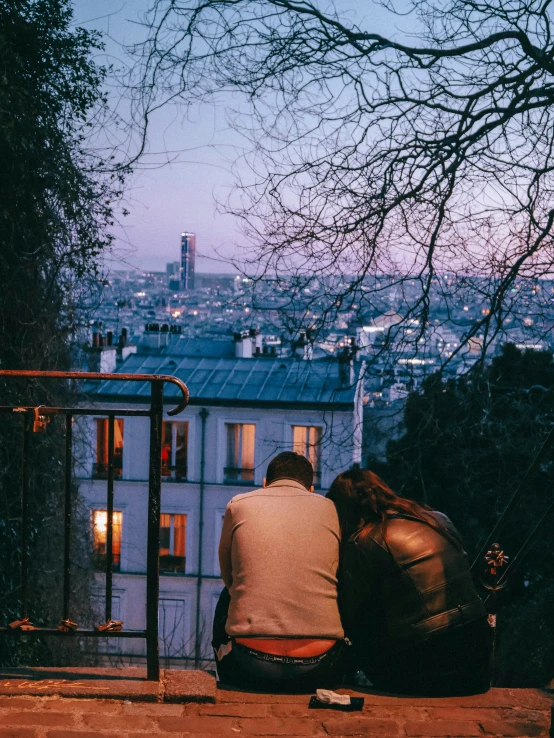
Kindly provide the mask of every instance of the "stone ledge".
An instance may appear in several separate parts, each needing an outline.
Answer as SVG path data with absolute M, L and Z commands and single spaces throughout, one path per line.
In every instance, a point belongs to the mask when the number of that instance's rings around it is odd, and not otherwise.
M 163 680 L 164 684 L 163 691 L 163 701 L 167 703 L 185 703 L 189 702 L 198 703 L 216 703 L 216 682 L 215 678 L 206 672 L 194 670 L 165 670 Z
M 113 699 L 146 702 L 170 702 L 175 703 L 198 702 L 215 702 L 216 690 L 215 678 L 206 672 L 190 670 L 186 671 L 166 670 L 161 672 L 160 682 L 146 681 L 146 669 L 133 667 L 118 668 L 54 667 L 0 668 L 0 695 L 9 696 L 23 695 Z
M 245 693 L 222 690 L 217 691 L 218 704 L 136 702 L 118 700 L 82 699 L 42 696 L 0 697 L 0 738 L 149 738 L 153 735 L 163 738 L 186 738 L 242 735 L 246 738 L 277 736 L 324 738 L 331 736 L 370 736 L 402 738 L 446 738 L 451 735 L 466 738 L 490 738 L 497 736 L 528 738 L 546 738 L 549 734 L 551 697 L 536 690 L 493 690 L 487 696 L 487 705 L 473 706 L 467 702 L 470 698 L 447 700 L 418 698 L 418 705 L 412 704 L 411 699 L 363 693 L 367 701 L 362 712 L 347 713 L 308 708 L 309 695 L 292 695 L 286 696 L 255 694 L 256 701 L 238 701 Z M 514 707 L 507 707 L 506 691 L 514 702 Z
M 538 689 L 493 689 L 485 695 L 454 698 L 399 697 L 387 694 L 343 689 L 337 691 L 365 697 L 362 712 L 348 713 L 327 709 L 308 708 L 309 695 L 278 695 L 217 688 L 213 677 L 205 672 L 165 670 L 159 684 L 145 681 L 145 669 L 32 668 L 0 670 L 0 738 L 106 738 L 113 736 L 127 738 L 215 736 L 310 736 L 314 738 L 333 736 L 393 736 L 397 738 L 446 738 L 450 736 L 485 738 L 496 736 L 527 738 L 546 738 L 549 734 L 553 695 Z

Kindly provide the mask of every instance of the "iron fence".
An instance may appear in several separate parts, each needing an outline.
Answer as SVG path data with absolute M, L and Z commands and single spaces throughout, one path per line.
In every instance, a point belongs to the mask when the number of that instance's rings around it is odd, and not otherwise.
M 44 379 L 137 381 L 150 383 L 150 407 L 146 409 L 109 409 L 98 406 L 63 407 L 12 405 L 0 406 L 0 412 L 19 415 L 23 424 L 20 488 L 21 506 L 20 617 L 5 627 L 0 627 L 0 636 L 38 636 L 132 638 L 146 639 L 147 680 L 159 680 L 159 652 L 158 627 L 160 516 L 162 465 L 162 424 L 164 408 L 164 383 L 175 384 L 182 393 L 177 405 L 166 413 L 172 417 L 183 411 L 189 401 L 189 393 L 185 384 L 174 376 L 80 372 L 0 371 L 0 378 L 39 378 Z M 87 415 L 108 418 L 108 460 L 103 476 L 107 483 L 107 518 L 105 572 L 105 622 L 92 629 L 83 629 L 71 620 L 71 547 L 73 460 L 73 418 Z M 123 622 L 112 620 L 112 602 L 114 563 L 113 552 L 114 480 L 117 475 L 114 436 L 115 415 L 119 417 L 147 417 L 150 421 L 146 594 L 146 630 L 123 630 Z M 61 619 L 57 628 L 36 627 L 30 622 L 28 597 L 29 587 L 29 499 L 33 433 L 44 431 L 51 416 L 65 416 L 64 548 L 63 565 L 63 599 Z

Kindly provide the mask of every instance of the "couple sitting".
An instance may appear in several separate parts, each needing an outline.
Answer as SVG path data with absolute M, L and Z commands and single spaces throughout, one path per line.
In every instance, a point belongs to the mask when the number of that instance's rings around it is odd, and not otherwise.
M 228 685 L 270 691 L 312 691 L 319 687 L 338 687 L 346 676 L 362 669 L 374 688 L 391 692 L 432 695 L 479 693 L 489 688 L 490 633 L 485 608 L 475 590 L 460 537 L 446 516 L 397 496 L 371 471 L 355 469 L 340 474 L 333 482 L 326 498 L 312 493 L 313 469 L 308 459 L 293 452 L 283 452 L 270 461 L 263 489 L 233 497 L 226 509 L 219 550 L 221 572 L 225 586 L 215 611 L 213 641 L 219 680 Z

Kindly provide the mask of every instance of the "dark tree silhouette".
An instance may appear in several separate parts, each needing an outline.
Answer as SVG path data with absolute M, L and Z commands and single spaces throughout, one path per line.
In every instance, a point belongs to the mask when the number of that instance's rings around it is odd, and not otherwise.
M 487 537 L 551 429 L 554 418 L 554 360 L 551 352 L 520 351 L 512 345 L 506 345 L 501 355 L 494 358 L 479 375 L 443 382 L 439 373 L 425 380 L 421 393 L 410 394 L 404 414 L 405 432 L 400 439 L 388 442 L 386 463 L 369 462 L 400 494 L 426 502 L 449 515 L 461 532 L 472 560 Z M 513 576 L 499 613 L 500 635 L 497 662 L 497 682 L 509 686 L 544 686 L 554 677 L 554 629 L 552 625 L 552 599 L 554 592 L 550 573 L 554 562 L 554 548 L 547 526 L 533 549 Z M 527 487 L 510 524 L 499 540 L 503 548 L 512 558 L 551 501 L 554 481 L 554 462 L 550 455 Z
M 102 87 L 105 71 L 92 60 L 100 45 L 98 35 L 73 27 L 70 0 L 15 0 L 0 4 L 0 365 L 2 369 L 65 370 L 71 367 L 72 351 L 84 314 L 88 289 L 97 276 L 99 254 L 111 243 L 107 230 L 113 219 L 112 205 L 120 190 L 122 174 L 110 174 L 106 155 L 91 150 L 90 137 L 102 122 L 105 106 Z M 51 423 L 44 435 L 33 436 L 30 513 L 30 555 L 32 575 L 29 614 L 36 624 L 58 625 L 61 615 L 61 560 L 63 553 L 64 428 L 59 418 Z M 19 562 L 21 513 L 19 500 L 21 416 L 1 414 L 0 421 L 0 621 L 3 626 L 20 616 Z M 29 382 L 24 385 L 1 380 L 2 405 L 74 404 L 76 389 L 63 384 Z M 76 526 L 72 550 L 74 565 L 73 617 L 82 619 L 91 613 L 88 598 L 91 576 L 86 573 L 87 557 L 82 542 L 87 539 L 89 523 L 86 519 Z M 0 663 L 55 661 L 60 644 L 2 639 L 0 643 Z
M 411 28 L 406 41 L 382 36 L 343 18 L 326 4 L 296 0 L 155 0 L 147 20 L 150 30 L 148 41 L 137 49 L 137 109 L 144 123 L 158 106 L 179 100 L 189 105 L 227 91 L 239 94 L 232 122 L 251 142 L 251 179 L 243 182 L 230 209 L 243 217 L 254 244 L 249 267 L 258 274 L 285 277 L 290 300 L 283 307 L 296 306 L 296 323 L 327 326 L 340 311 L 379 311 L 379 293 L 396 285 L 396 308 L 403 322 L 416 320 L 419 330 L 402 339 L 417 349 L 419 339 L 434 328 L 428 322 L 433 300 L 444 307 L 444 320 L 451 320 L 459 304 L 477 301 L 484 306 L 478 320 L 463 328 L 462 346 L 478 336 L 483 355 L 513 317 L 534 311 L 529 303 L 523 304 L 515 281 L 524 276 L 534 281 L 551 273 L 553 210 L 552 103 L 554 99 L 554 46 L 551 0 L 515 0 L 507 3 L 467 0 L 411 0 L 411 16 L 401 18 L 400 24 Z M 549 330 L 544 320 L 536 320 L 537 334 Z M 536 294 L 536 313 L 542 317 L 544 304 Z M 312 299 L 302 290 L 315 283 Z M 393 12 L 393 0 L 378 3 Z M 370 278 L 386 274 L 386 285 Z M 322 309 L 321 291 L 328 297 Z

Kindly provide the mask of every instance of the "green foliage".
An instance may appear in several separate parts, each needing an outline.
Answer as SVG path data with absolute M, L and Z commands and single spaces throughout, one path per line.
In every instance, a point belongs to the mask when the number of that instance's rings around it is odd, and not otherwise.
M 93 152 L 90 137 L 101 126 L 106 109 L 102 85 L 107 71 L 95 63 L 92 55 L 102 47 L 98 35 L 73 26 L 70 0 L 13 0 L 0 4 L 0 369 L 67 370 L 71 365 L 71 343 L 82 317 L 82 296 L 99 271 L 99 256 L 111 242 L 107 229 L 113 221 L 112 203 L 117 199 L 122 183 L 122 172 L 110 171 L 103 152 Z M 60 595 L 63 519 L 64 425 L 56 419 L 43 436 L 34 436 L 30 502 L 31 616 L 35 622 L 55 626 L 61 617 Z M 3 415 L 0 419 L 0 626 L 19 616 L 20 504 L 19 500 L 21 416 Z M 65 405 L 74 403 L 74 389 L 63 383 L 18 382 L 0 381 L 0 404 Z M 43 663 L 55 661 L 58 646 L 50 642 L 14 642 L 1 639 L 0 663 Z M 85 618 L 90 577 L 86 572 L 86 545 L 82 533 L 88 526 L 81 524 L 81 538 L 73 540 L 74 584 L 73 600 Z
M 484 369 L 469 376 L 443 382 L 440 374 L 433 375 L 424 382 L 421 392 L 410 394 L 405 411 L 405 434 L 387 445 L 387 462 L 375 468 L 398 493 L 426 503 L 450 516 L 462 534 L 471 559 L 486 538 L 551 429 L 554 418 L 554 362 L 551 352 L 521 351 L 509 344 Z M 542 686 L 554 676 L 554 626 L 551 616 L 554 589 L 550 575 L 554 561 L 554 545 L 547 533 L 543 533 L 534 550 L 512 578 L 510 589 L 504 595 L 499 617 L 500 629 L 497 680 L 498 684 Z M 525 495 L 500 543 L 509 555 L 517 550 L 551 500 L 554 483 L 554 462 L 549 460 L 542 465 L 526 489 Z

